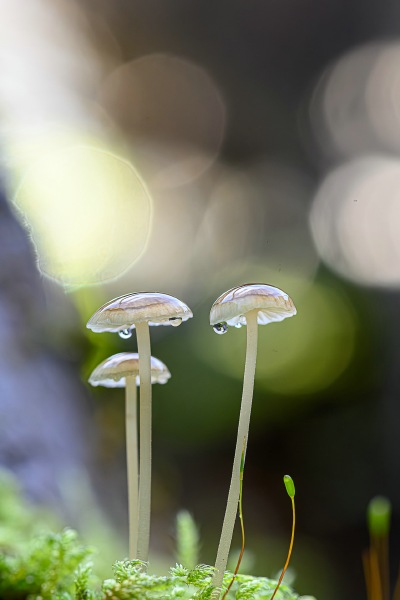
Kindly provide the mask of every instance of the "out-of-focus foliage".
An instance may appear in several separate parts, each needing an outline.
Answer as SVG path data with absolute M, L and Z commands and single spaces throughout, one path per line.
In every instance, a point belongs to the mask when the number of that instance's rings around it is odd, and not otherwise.
M 22 498 L 21 491 L 16 479 L 5 470 L 0 470 L 0 548 L 7 553 L 7 548 L 12 550 L 25 544 L 27 540 L 41 532 L 60 527 L 60 520 L 53 514 L 41 508 L 34 507 Z
M 48 533 L 31 539 L 23 549 L 17 554 L 0 554 L 0 593 L 2 598 L 7 599 L 18 598 L 30 600 L 40 597 L 44 600 L 73 597 L 74 584 L 76 576 L 76 571 L 90 555 L 90 550 L 84 546 L 78 541 L 77 534 L 71 530 L 67 529 L 60 533 Z
M 39 539 L 38 544 L 47 544 L 45 539 L 48 533 L 51 539 L 53 531 L 61 530 L 66 524 L 66 518 L 47 508 L 38 507 L 28 501 L 24 497 L 16 479 L 8 472 L 0 469 L 0 548 L 6 554 L 25 553 L 28 540 Z M 87 543 L 102 550 L 96 552 L 96 564 L 94 568 L 95 575 L 107 576 L 112 573 L 110 566 L 118 553 L 123 552 L 124 547 L 97 504 L 87 480 L 82 473 L 66 479 L 62 484 L 64 500 L 71 506 L 68 517 L 78 526 L 80 535 Z
M 176 533 L 177 545 L 176 554 L 177 562 L 190 569 L 195 567 L 199 562 L 199 546 L 200 542 L 198 529 L 191 514 L 187 511 L 180 511 L 177 516 L 176 525 Z

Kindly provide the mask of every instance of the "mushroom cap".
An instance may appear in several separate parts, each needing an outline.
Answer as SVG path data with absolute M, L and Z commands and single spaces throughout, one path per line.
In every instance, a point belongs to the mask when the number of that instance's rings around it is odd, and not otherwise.
M 185 321 L 194 316 L 188 306 L 176 298 L 166 294 L 155 292 L 140 292 L 127 294 L 114 299 L 106 303 L 94 313 L 87 323 L 87 327 L 94 332 L 117 332 L 134 328 L 136 323 L 147 322 L 151 325 L 171 325 L 174 320 Z
M 259 309 L 257 320 L 259 324 L 267 324 L 271 322 L 281 321 L 286 318 L 295 315 L 297 311 L 291 298 L 284 292 L 278 288 L 270 285 L 258 283 L 246 284 L 230 289 L 219 297 L 212 306 L 210 314 L 210 324 L 214 325 L 222 323 L 232 326 L 246 325 L 246 313 L 255 309 Z
M 89 378 L 89 383 L 93 386 L 102 386 L 110 388 L 119 387 L 125 387 L 126 383 L 126 377 L 131 376 L 135 376 L 137 386 L 140 386 L 139 367 L 139 357 L 138 353 L 123 352 L 111 356 L 103 361 L 94 369 Z M 165 384 L 171 376 L 170 372 L 164 363 L 151 355 L 151 384 L 158 383 Z

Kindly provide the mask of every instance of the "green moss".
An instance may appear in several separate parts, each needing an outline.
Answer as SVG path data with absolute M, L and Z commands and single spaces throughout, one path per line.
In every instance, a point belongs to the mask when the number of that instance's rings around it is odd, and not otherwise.
M 79 576 L 79 571 L 91 553 L 90 549 L 84 546 L 79 542 L 77 534 L 72 530 L 66 529 L 59 534 L 47 533 L 33 538 L 21 552 L 8 552 L 0 555 L 0 597 L 5 600 L 21 599 L 34 600 L 66 599 L 75 597 L 75 581 Z
M 205 565 L 192 566 L 198 559 L 199 535 L 192 517 L 187 513 L 180 513 L 177 522 L 177 555 L 184 565 L 178 564 L 170 569 L 167 575 L 161 576 L 146 573 L 140 561 L 116 561 L 113 568 L 113 577 L 102 582 L 92 574 L 92 562 L 93 549 L 83 544 L 76 532 L 68 528 L 59 533 L 50 532 L 45 520 L 38 519 L 38 513 L 25 504 L 13 479 L 0 475 L 0 600 L 199 600 L 216 600 L 220 598 L 232 579 L 232 573 L 226 573 L 221 591 L 211 585 L 213 567 Z M 226 600 L 269 600 L 275 588 L 276 581 L 238 574 Z M 276 596 L 276 600 L 295 600 L 299 598 L 289 587 L 282 585 Z M 39 525 L 48 531 L 37 534 Z M 23 531 L 26 540 L 22 543 Z
M 4 600 L 152 600 L 160 599 L 183 600 L 215 600 L 222 595 L 211 584 L 213 568 L 206 565 L 198 565 L 193 570 L 176 564 L 165 577 L 144 573 L 143 564 L 139 561 L 117 561 L 113 566 L 114 578 L 106 580 L 101 584 L 92 577 L 89 559 L 92 553 L 90 549 L 82 545 L 76 533 L 68 528 L 59 534 L 48 533 L 33 539 L 21 553 L 0 554 L 0 597 Z M 277 582 L 264 578 L 238 575 L 227 598 L 241 600 L 269 599 Z M 287 586 L 282 586 L 276 596 L 277 600 L 294 600 L 299 597 Z M 229 584 L 233 574 L 227 573 L 224 580 L 224 588 Z

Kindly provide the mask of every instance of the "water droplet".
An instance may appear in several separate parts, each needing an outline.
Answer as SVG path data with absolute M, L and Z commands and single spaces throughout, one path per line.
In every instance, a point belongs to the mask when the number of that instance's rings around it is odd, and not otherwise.
M 182 322 L 182 318 L 176 317 L 174 317 L 169 319 L 170 324 L 175 327 L 179 326 Z
M 228 327 L 226 323 L 219 323 L 213 326 L 213 330 L 218 334 L 221 335 L 226 333 L 228 329 Z
M 132 335 L 132 330 L 130 329 L 125 329 L 118 332 L 119 336 L 123 339 L 129 339 Z

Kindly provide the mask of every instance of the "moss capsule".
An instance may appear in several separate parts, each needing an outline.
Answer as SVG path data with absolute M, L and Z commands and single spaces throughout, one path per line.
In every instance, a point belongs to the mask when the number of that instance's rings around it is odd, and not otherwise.
M 285 475 L 283 478 L 286 490 L 290 498 L 293 498 L 295 495 L 295 487 L 293 479 L 288 475 Z

